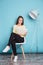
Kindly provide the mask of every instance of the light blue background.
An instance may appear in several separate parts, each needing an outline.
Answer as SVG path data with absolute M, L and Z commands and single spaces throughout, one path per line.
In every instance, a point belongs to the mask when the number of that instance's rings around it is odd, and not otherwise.
M 31 53 L 35 52 L 33 53 L 37 52 L 41 52 L 39 53 L 43 52 L 43 0 L 0 0 L 0 53 L 2 53 L 2 51 L 8 43 L 8 42 L 10 35 L 11 31 L 12 33 L 12 28 L 15 23 L 18 16 L 21 15 L 24 17 L 24 22 L 28 30 L 28 33 L 26 37 L 26 42 L 24 46 L 23 44 L 25 52 L 26 53 L 28 53 L 33 52 Z M 31 9 L 35 9 L 38 10 L 39 14 L 39 18 L 38 16 L 37 20 L 33 20 L 29 18 L 28 14 Z M 20 48 L 16 51 L 19 53 L 21 52 Z M 9 54 L 11 51 L 10 49 Z

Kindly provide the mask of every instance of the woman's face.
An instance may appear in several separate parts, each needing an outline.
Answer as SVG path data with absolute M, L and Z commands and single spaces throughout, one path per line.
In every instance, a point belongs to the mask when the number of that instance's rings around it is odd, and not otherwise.
M 19 18 L 18 23 L 19 24 L 21 25 L 23 21 L 23 19 L 21 18 Z

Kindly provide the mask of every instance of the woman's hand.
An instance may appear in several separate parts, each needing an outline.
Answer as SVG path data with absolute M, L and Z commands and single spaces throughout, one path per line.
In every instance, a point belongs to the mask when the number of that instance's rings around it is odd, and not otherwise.
M 20 34 L 21 33 L 17 34 L 21 36 L 26 36 L 27 32 Z

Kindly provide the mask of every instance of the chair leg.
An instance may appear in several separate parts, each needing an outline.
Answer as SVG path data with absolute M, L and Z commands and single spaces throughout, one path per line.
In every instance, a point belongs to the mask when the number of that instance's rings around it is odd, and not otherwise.
M 14 58 L 14 54 L 12 52 L 11 58 L 11 62 Z
M 24 59 L 25 59 L 25 55 L 24 50 L 21 44 L 21 47 Z

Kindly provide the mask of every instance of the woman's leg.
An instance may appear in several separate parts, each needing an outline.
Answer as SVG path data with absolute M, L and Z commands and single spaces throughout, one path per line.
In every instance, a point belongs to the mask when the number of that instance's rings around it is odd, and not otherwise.
M 14 35 L 14 33 L 11 33 L 8 44 L 6 45 L 10 46 L 11 42 L 12 43 Z
M 14 36 L 12 43 L 11 42 L 13 52 L 14 60 L 14 62 L 17 62 L 18 57 L 16 51 L 16 43 L 15 38 Z
M 11 42 L 12 48 L 14 55 L 17 55 L 16 50 L 16 43 L 19 43 L 24 42 L 24 38 L 20 37 L 19 35 L 14 33 L 14 34 L 11 40 L 13 40 Z
M 14 42 L 10 45 L 12 45 L 12 49 L 15 56 L 17 55 L 16 50 L 16 44 Z
M 11 43 L 14 56 L 15 56 L 14 61 L 15 63 L 17 61 L 17 57 L 16 48 L 16 43 L 19 43 L 24 42 L 24 38 L 20 37 L 19 35 L 14 33 L 14 35 L 12 43 Z
M 9 39 L 9 41 L 7 45 L 3 51 L 1 52 L 8 52 L 10 49 L 10 44 L 11 44 L 13 39 L 14 33 L 11 33 L 11 35 Z

